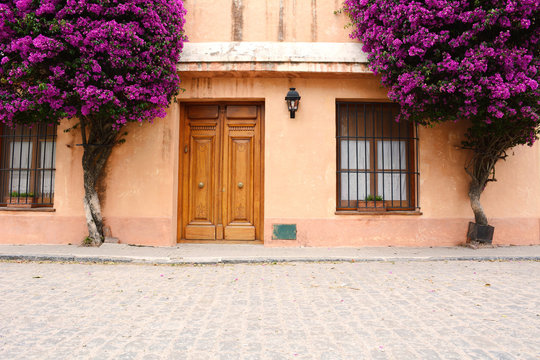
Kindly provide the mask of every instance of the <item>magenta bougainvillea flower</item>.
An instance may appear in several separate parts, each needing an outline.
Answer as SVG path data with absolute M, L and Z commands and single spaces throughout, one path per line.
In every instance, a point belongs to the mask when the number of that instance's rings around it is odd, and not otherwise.
M 368 53 L 371 70 L 381 75 L 382 83 L 389 88 L 388 97 L 401 105 L 401 113 L 398 119 L 413 120 L 422 124 L 451 120 L 469 119 L 473 124 L 470 131 L 511 131 L 519 138 L 516 144 L 531 144 L 535 141 L 539 122 L 540 80 L 540 0 L 421 0 L 417 1 L 401 0 L 345 0 L 345 9 L 352 21 L 354 30 L 351 36 L 363 42 L 363 50 Z
M 8 125 L 43 122 L 54 123 L 63 118 L 86 116 L 95 116 L 110 122 L 117 129 L 131 121 L 143 121 L 164 116 L 171 99 L 178 92 L 179 80 L 176 70 L 176 64 L 185 40 L 183 31 L 185 11 L 181 0 L 96 0 L 17 0 L 0 2 L 0 121 Z

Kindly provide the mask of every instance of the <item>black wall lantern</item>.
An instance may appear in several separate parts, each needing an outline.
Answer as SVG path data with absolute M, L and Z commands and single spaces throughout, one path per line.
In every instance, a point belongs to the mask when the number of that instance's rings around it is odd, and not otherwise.
M 298 109 L 299 101 L 301 98 L 295 88 L 290 88 L 285 99 L 287 103 L 288 109 L 290 112 L 290 118 L 295 118 L 295 113 Z

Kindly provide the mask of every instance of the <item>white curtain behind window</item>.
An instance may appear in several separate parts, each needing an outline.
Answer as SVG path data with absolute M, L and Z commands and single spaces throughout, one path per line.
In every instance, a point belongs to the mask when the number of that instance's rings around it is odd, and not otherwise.
M 370 142 L 362 140 L 341 140 L 340 145 L 340 149 L 341 159 L 340 157 L 341 170 L 363 170 L 370 169 Z M 370 175 L 365 172 L 358 172 L 354 171 L 349 173 L 341 173 L 341 179 L 340 190 L 341 194 L 340 198 L 345 201 L 350 200 L 350 201 L 363 200 L 366 198 L 366 188 L 369 194 L 370 184 Z
M 378 169 L 389 170 L 403 170 L 403 173 L 392 173 L 378 174 L 377 177 L 378 195 L 383 197 L 384 200 L 405 201 L 407 200 L 407 176 L 406 172 L 407 168 L 407 164 L 406 141 L 380 141 L 377 143 L 378 163 Z
M 41 177 L 38 186 L 40 189 L 40 194 L 42 194 L 46 197 L 51 197 L 54 192 L 54 170 L 55 166 L 54 147 L 54 143 L 51 141 L 40 141 L 40 152 L 39 167 L 43 169 L 50 169 L 48 170 L 41 170 Z
M 24 193 L 30 192 L 30 171 L 28 170 L 31 166 L 32 156 L 32 142 L 24 141 L 13 141 L 10 145 L 10 168 L 15 169 L 8 174 L 10 183 L 9 187 L 11 192 Z

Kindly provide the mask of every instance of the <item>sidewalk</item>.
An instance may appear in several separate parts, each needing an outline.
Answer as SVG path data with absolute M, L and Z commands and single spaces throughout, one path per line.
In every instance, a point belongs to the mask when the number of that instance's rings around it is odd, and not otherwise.
M 422 248 L 387 247 L 341 248 L 274 248 L 261 245 L 181 244 L 175 247 L 148 247 L 106 243 L 99 247 L 81 247 L 73 245 L 0 245 L 0 260 L 99 262 L 155 264 L 207 264 L 230 263 L 299 262 L 342 261 L 372 262 L 377 261 L 467 261 L 520 260 L 531 260 L 540 261 L 540 246 L 505 246 L 490 248 L 473 249 L 465 247 L 444 247 Z

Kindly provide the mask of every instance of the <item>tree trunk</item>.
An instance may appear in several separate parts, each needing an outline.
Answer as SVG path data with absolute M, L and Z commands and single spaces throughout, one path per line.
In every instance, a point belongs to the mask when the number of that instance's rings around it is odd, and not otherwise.
M 472 179 L 470 183 L 469 194 L 470 202 L 475 218 L 476 224 L 483 225 L 488 225 L 488 221 L 482 206 L 480 202 L 480 197 L 483 190 L 483 186 L 481 186 L 476 179 Z
M 489 181 L 495 181 L 494 177 L 495 173 L 495 165 L 500 158 L 506 147 L 502 146 L 497 146 L 498 142 L 491 139 L 484 139 L 484 143 L 492 146 L 485 146 L 486 149 L 474 149 L 472 156 L 465 169 L 471 178 L 469 189 L 470 204 L 474 214 L 476 224 L 483 225 L 488 225 L 488 220 L 480 201 L 481 195 Z
M 514 133 L 507 131 L 501 131 L 498 127 L 490 126 L 483 126 L 478 125 L 475 129 L 470 128 L 466 134 L 466 141 L 463 142 L 464 148 L 468 149 L 472 151 L 471 156 L 466 165 L 465 170 L 471 178 L 469 189 L 470 204 L 474 214 L 476 224 L 481 225 L 488 225 L 488 220 L 480 201 L 481 195 L 489 181 L 496 181 L 495 176 L 495 166 L 498 161 L 507 157 L 506 151 L 517 144 L 522 136 L 520 132 Z
M 97 188 L 99 181 L 116 140 L 117 132 L 111 129 L 108 132 L 106 128 L 100 127 L 100 121 L 86 119 L 81 119 L 81 132 L 84 150 L 82 160 L 85 196 L 84 199 L 84 208 L 89 232 L 87 245 L 99 246 L 104 241 L 103 226 L 103 220 Z
M 83 170 L 85 194 L 84 199 L 84 207 L 87 223 L 89 233 L 88 237 L 90 240 L 90 245 L 98 246 L 104 241 L 103 228 L 103 220 L 101 212 L 101 208 L 99 198 L 96 189 L 96 181 L 95 170 L 88 164 L 84 165 L 84 159 L 83 162 Z

